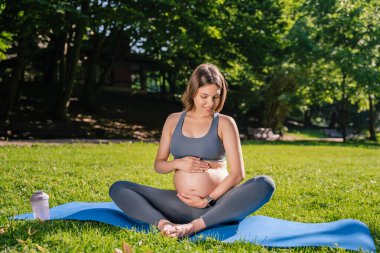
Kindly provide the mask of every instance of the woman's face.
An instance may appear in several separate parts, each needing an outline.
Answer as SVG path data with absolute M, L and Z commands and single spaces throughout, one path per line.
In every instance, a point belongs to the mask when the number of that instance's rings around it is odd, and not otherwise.
M 194 107 L 195 111 L 200 112 L 203 114 L 208 115 L 213 115 L 215 108 L 219 105 L 220 101 L 220 99 L 221 89 L 216 85 L 212 84 L 208 84 L 203 86 L 199 88 L 197 93 L 193 99 L 194 103 Z

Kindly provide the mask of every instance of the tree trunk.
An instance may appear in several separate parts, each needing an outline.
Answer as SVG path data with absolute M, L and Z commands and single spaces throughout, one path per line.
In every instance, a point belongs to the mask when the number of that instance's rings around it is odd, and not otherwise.
M 162 70 L 161 72 L 160 70 L 160 77 L 161 81 L 160 86 L 160 93 L 161 99 L 166 99 L 167 97 L 166 80 L 167 79 L 166 76 L 166 72 Z
M 342 84 L 342 90 L 341 109 L 341 129 L 343 141 L 345 142 L 347 138 L 346 126 L 347 122 L 346 115 L 346 99 L 347 101 L 346 92 L 346 75 L 347 74 L 343 73 Z
M 59 51 L 59 57 L 58 55 L 59 61 L 59 80 L 58 84 L 56 88 L 57 92 L 57 101 L 61 101 L 64 91 L 65 91 L 66 81 L 67 75 L 66 77 L 67 61 L 67 50 L 68 44 L 67 40 L 68 32 L 65 28 L 62 31 L 62 36 L 60 36 L 60 37 L 57 50 Z M 59 118 L 59 114 L 57 110 L 57 115 Z
M 17 53 L 17 58 L 13 69 L 12 70 L 12 74 L 8 84 L 9 86 L 7 99 L 2 110 L 0 117 L 3 121 L 9 120 L 14 106 L 17 100 L 17 96 L 19 93 L 19 86 L 22 76 L 27 60 L 26 55 L 27 49 L 28 42 L 27 44 L 28 39 L 24 37 L 20 37 L 18 42 L 19 42 Z
M 82 102 L 86 110 L 91 110 L 95 108 L 95 97 L 98 91 L 97 86 L 97 75 L 98 77 L 97 69 L 99 62 L 100 57 L 105 40 L 103 34 L 96 34 L 93 41 L 94 45 L 93 49 L 89 56 L 88 63 L 88 69 L 82 96 Z
M 82 18 L 80 18 L 75 29 L 75 33 L 73 41 L 73 45 L 68 53 L 67 68 L 66 73 L 67 71 L 67 76 L 66 81 L 67 81 L 64 87 L 65 89 L 62 96 L 58 106 L 57 114 L 60 118 L 65 119 L 70 104 L 70 100 L 75 83 L 75 79 L 77 70 L 79 57 L 85 29 L 85 25 L 86 21 Z M 86 14 L 89 7 L 87 1 L 82 4 L 82 13 Z
M 308 109 L 304 112 L 304 127 L 308 128 L 312 126 L 311 117 L 311 111 L 312 110 Z
M 329 128 L 334 129 L 336 127 L 337 119 L 337 115 L 335 111 L 335 109 L 331 114 L 330 119 Z
M 65 48 L 67 36 L 67 29 L 58 29 L 54 31 L 54 37 L 51 38 L 53 41 L 51 57 L 51 66 L 49 66 L 46 74 L 45 79 L 49 85 L 51 90 L 51 95 L 48 99 L 48 103 L 52 114 L 52 116 L 56 116 L 57 105 L 61 98 L 63 93 L 66 79 L 66 55 Z
M 140 88 L 142 91 L 146 91 L 147 89 L 147 84 L 146 71 L 144 66 L 141 66 L 140 69 L 140 86 L 141 84 Z
M 375 128 L 375 110 L 373 104 L 373 99 L 371 94 L 369 94 L 369 124 L 370 140 L 377 141 L 377 138 Z
M 168 75 L 169 92 L 169 98 L 170 100 L 174 100 L 175 98 L 176 87 L 175 86 L 177 75 L 176 73 L 178 73 L 177 70 L 169 70 Z
M 46 66 L 46 69 L 44 73 L 44 83 L 48 85 L 52 88 L 57 86 L 58 81 L 58 77 L 57 73 L 58 73 L 59 66 L 58 62 L 59 62 L 60 51 L 58 51 L 57 44 L 58 43 L 59 43 L 56 38 L 54 38 L 54 42 L 50 43 L 49 50 L 49 56 L 47 62 L 48 66 Z
M 113 47 L 112 57 L 108 64 L 104 69 L 100 77 L 97 85 L 98 89 L 101 89 L 105 82 L 108 74 L 116 65 L 124 59 L 127 53 L 129 53 L 129 50 L 122 50 L 122 46 L 123 42 L 125 42 L 123 35 L 123 31 L 124 30 L 120 29 L 114 32 L 117 34 L 115 35 L 116 37 L 115 45 Z

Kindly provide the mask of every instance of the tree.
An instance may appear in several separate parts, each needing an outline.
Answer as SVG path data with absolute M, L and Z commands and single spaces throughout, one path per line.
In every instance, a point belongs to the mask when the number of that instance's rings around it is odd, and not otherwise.
M 299 47 L 301 53 L 294 54 L 304 61 L 303 67 L 311 74 L 302 88 L 323 101 L 339 101 L 339 117 L 343 136 L 346 140 L 347 114 L 348 103 L 358 103 L 365 90 L 364 86 L 375 87 L 370 91 L 379 92 L 374 88 L 378 85 L 378 40 L 379 24 L 377 12 L 379 8 L 375 1 L 326 1 L 310 0 L 304 2 L 300 9 L 303 14 L 295 24 L 292 36 L 301 47 Z M 310 53 L 305 53 L 308 49 Z
M 12 34 L 9 32 L 2 30 L 0 33 L 0 60 L 2 60 L 6 59 L 6 55 L 5 55 L 8 49 L 11 48 Z M 0 4 L 0 16 L 1 16 L 5 8 L 6 4 L 5 3 L 1 3 L 3 4 Z
M 65 44 L 66 46 L 63 53 L 61 62 L 63 71 L 60 73 L 62 74 L 61 81 L 62 94 L 58 102 L 57 112 L 57 116 L 61 118 L 65 118 L 67 113 L 68 108 L 70 104 L 70 100 L 73 90 L 75 83 L 79 57 L 84 35 L 87 22 L 87 17 L 90 6 L 89 0 L 83 0 L 80 5 L 75 7 L 80 10 L 79 11 L 71 13 L 75 16 L 70 20 L 68 20 L 69 27 L 68 36 L 65 40 Z M 67 54 L 66 51 L 66 47 L 67 49 Z
M 19 90 L 19 84 L 22 78 L 22 74 L 28 59 L 32 51 L 30 46 L 35 38 L 36 25 L 34 25 L 37 18 L 25 10 L 32 8 L 32 3 L 28 1 L 22 1 L 18 3 L 8 1 L 1 5 L 2 10 L 0 23 L 1 23 L 0 29 L 2 32 L 3 42 L 5 36 L 10 39 L 12 33 L 12 50 L 16 55 L 12 68 L 11 74 L 7 83 L 7 95 L 0 111 L 0 119 L 5 121 L 9 120 L 12 110 L 17 99 L 17 95 Z M 9 45 L 4 47 L 9 49 Z

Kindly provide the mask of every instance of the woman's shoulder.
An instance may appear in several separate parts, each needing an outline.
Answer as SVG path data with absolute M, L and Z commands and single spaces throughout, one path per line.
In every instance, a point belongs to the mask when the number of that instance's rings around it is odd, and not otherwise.
M 169 128 L 171 133 L 172 131 L 175 127 L 179 121 L 180 118 L 183 112 L 174 112 L 176 113 L 172 113 L 168 115 L 165 123 L 165 126 Z
M 227 126 L 225 127 L 236 125 L 235 120 L 234 121 L 233 117 L 229 116 L 224 114 L 218 113 L 219 119 L 219 124 L 222 126 Z
M 226 134 L 235 133 L 238 131 L 237 128 L 235 121 L 233 118 L 233 117 L 219 113 L 219 122 L 218 133 L 221 139 L 223 140 L 223 138 Z
M 178 122 L 178 121 L 180 118 L 183 112 L 174 112 L 176 113 L 172 113 L 168 115 L 167 119 L 166 119 L 168 123 Z

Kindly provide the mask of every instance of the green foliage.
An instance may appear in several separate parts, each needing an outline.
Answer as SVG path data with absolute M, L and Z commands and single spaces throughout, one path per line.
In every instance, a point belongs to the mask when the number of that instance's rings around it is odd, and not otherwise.
M 323 1 L 318 0 L 218 1 L 162 1 L 158 0 L 144 1 L 117 1 L 39 0 L 35 1 L 23 0 L 19 1 L 6 1 L 0 5 L 0 58 L 7 60 L 15 56 L 27 60 L 27 70 L 36 71 L 43 81 L 52 82 L 52 94 L 62 94 L 71 88 L 69 77 L 76 77 L 76 82 L 91 86 L 85 88 L 84 94 L 99 91 L 112 70 L 132 53 L 152 59 L 171 73 L 164 77 L 175 87 L 171 91 L 174 98 L 181 94 L 192 70 L 200 63 L 210 62 L 219 66 L 226 77 L 234 96 L 232 107 L 239 110 L 236 114 L 246 117 L 255 117 L 263 125 L 277 128 L 282 126 L 284 120 L 292 111 L 333 104 L 346 108 L 352 103 L 356 111 L 369 110 L 368 96 L 372 95 L 374 104 L 378 104 L 380 95 L 379 52 L 380 36 L 379 1 L 373 0 L 345 1 L 341 0 Z M 75 40 L 75 29 L 80 24 L 85 26 L 85 33 Z M 25 51 L 19 54 L 19 46 L 23 40 L 27 40 Z M 6 80 L 7 71 L 0 70 L 1 79 Z M 80 48 L 80 59 L 76 60 L 77 56 L 75 45 Z M 74 73 L 78 64 L 81 76 Z
M 6 59 L 6 55 L 5 54 L 8 49 L 11 48 L 12 34 L 8 32 L 4 31 L 1 31 L 0 34 L 0 60 L 2 60 Z M 0 6 L 0 15 L 1 15 L 5 8 L 5 3 L 1 3 Z
M 0 147 L 0 176 L 2 180 L 0 187 L 2 194 L 0 216 L 0 251 L 9 252 L 21 251 L 26 245 L 29 251 L 37 251 L 39 246 L 50 252 L 111 252 L 125 241 L 133 247 L 134 252 L 196 252 L 344 252 L 338 249 L 320 248 L 270 249 L 243 242 L 228 244 L 209 239 L 204 242 L 192 243 L 187 240 L 180 241 L 163 237 L 154 229 L 146 234 L 92 222 L 58 221 L 41 223 L 33 221 L 12 221 L 7 218 L 13 215 L 31 211 L 29 199 L 34 190 L 42 189 L 50 195 L 50 205 L 54 206 L 71 201 L 109 201 L 108 189 L 112 182 L 123 179 L 166 189 L 173 189 L 172 176 L 154 173 L 153 164 L 158 144 L 133 143 L 124 144 L 98 145 L 75 144 L 50 146 L 46 145 L 33 145 L 29 147 L 6 146 Z M 271 143 L 247 142 L 242 145 L 247 179 L 254 176 L 265 174 L 274 178 L 277 188 L 272 200 L 255 214 L 302 222 L 328 222 L 340 219 L 352 218 L 360 220 L 367 224 L 375 240 L 377 250 L 380 250 L 380 195 L 380 175 L 379 146 L 374 145 L 307 142 L 293 143 Z
M 0 34 L 0 60 L 2 60 L 6 59 L 6 54 L 7 50 L 11 48 L 12 34 L 8 32 L 2 31 Z
M 379 53 L 378 48 L 380 31 L 379 14 L 379 5 L 374 1 L 317 1 L 311 0 L 306 2 L 298 9 L 303 14 L 295 23 L 289 33 L 289 39 L 295 40 L 294 50 L 297 55 L 293 58 L 303 65 L 309 74 L 303 81 L 304 85 L 300 88 L 307 90 L 302 95 L 310 94 L 305 101 L 313 104 L 324 102 L 330 103 L 342 100 L 345 95 L 352 104 L 360 103 L 359 110 L 368 110 L 368 105 L 361 100 L 369 93 L 379 95 Z M 346 77 L 345 84 L 341 81 L 344 74 Z

